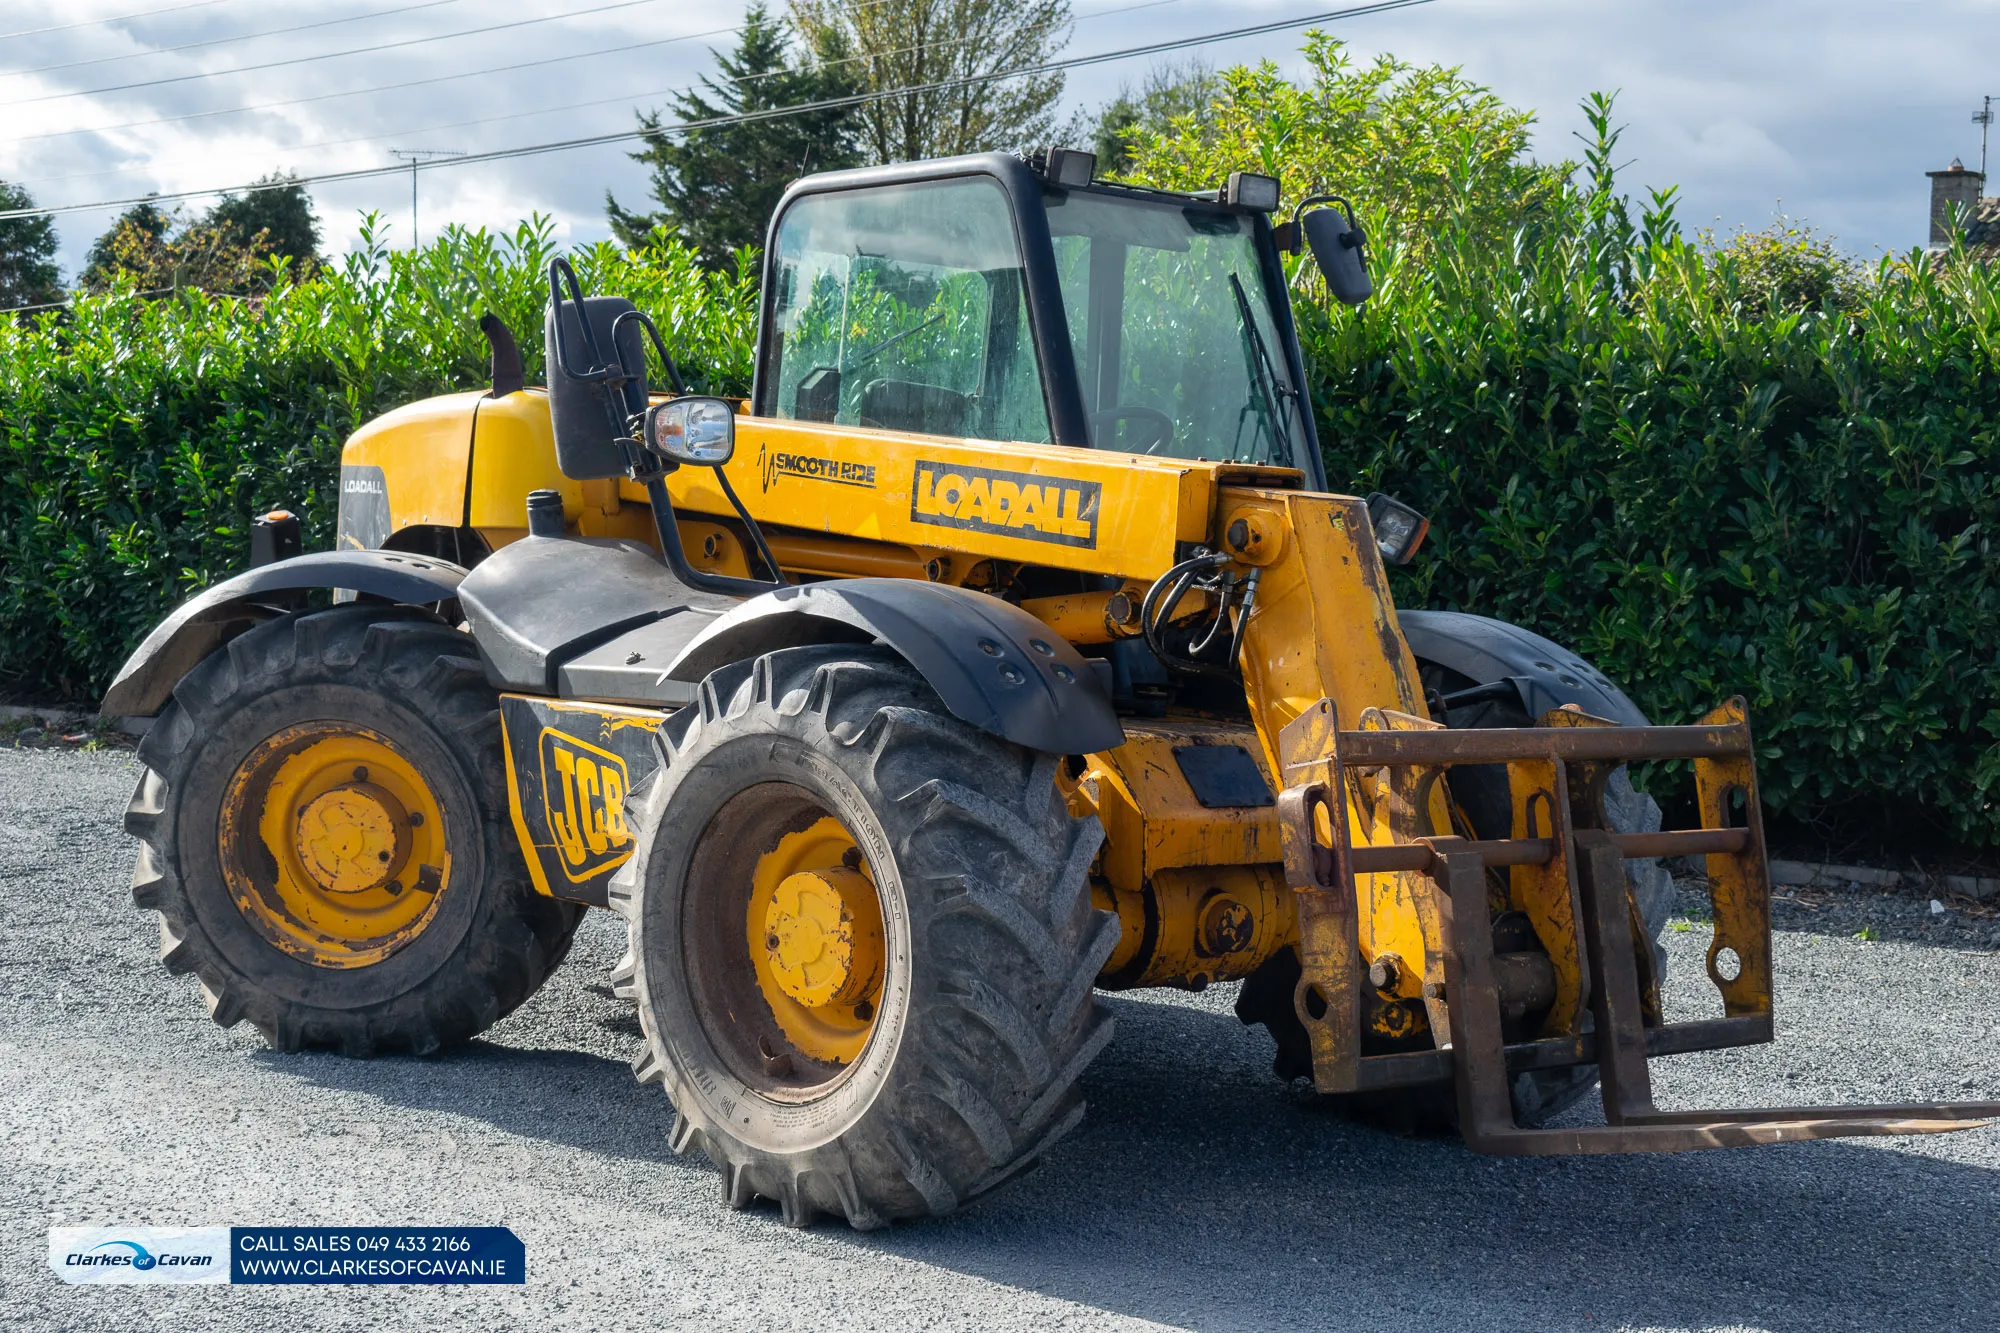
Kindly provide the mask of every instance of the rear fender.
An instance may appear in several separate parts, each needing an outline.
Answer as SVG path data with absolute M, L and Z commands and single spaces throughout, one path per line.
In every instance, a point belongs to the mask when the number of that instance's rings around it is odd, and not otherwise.
M 677 656 L 665 673 L 669 678 L 696 683 L 717 668 L 787 647 L 830 642 L 882 642 L 900 654 L 926 679 L 952 714 L 972 726 L 1026 747 L 1057 754 L 1091 753 L 1117 748 L 1125 739 L 1110 700 L 1091 665 L 1041 620 L 998 598 L 952 586 L 889 578 L 864 578 L 789 587 L 754 597 L 718 619 Z
M 1618 687 L 1581 656 L 1534 632 L 1498 620 L 1460 612 L 1399 610 L 1396 619 L 1414 657 L 1448 668 L 1480 685 L 1507 680 L 1520 696 L 1523 709 L 1531 719 L 1572 703 L 1588 714 L 1623 725 L 1646 726 L 1649 720 Z
M 466 571 L 458 565 L 438 559 L 382 550 L 344 550 L 310 553 L 255 568 L 212 586 L 182 604 L 152 631 L 124 664 L 102 701 L 101 712 L 111 716 L 153 716 L 164 707 L 179 680 L 198 663 L 242 631 L 281 612 L 274 594 L 313 589 L 333 589 L 401 604 L 429 604 L 453 599 Z

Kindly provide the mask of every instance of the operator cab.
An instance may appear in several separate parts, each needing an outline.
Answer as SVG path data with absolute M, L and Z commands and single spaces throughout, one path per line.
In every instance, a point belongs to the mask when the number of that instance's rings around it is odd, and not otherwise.
M 812 176 L 791 187 L 774 216 L 767 252 L 754 411 L 760 416 L 994 441 L 1050 443 L 1145 455 L 1296 468 L 1323 487 L 1317 442 L 1302 393 L 1303 371 L 1269 210 L 1277 205 L 1275 181 L 1262 200 L 1247 201 L 1230 188 L 1198 196 L 1091 181 L 1091 155 L 1051 149 L 1030 159 L 992 154 Z
M 1031 158 L 989 154 L 808 177 L 789 189 L 774 215 L 766 253 L 753 409 L 757 417 L 968 440 L 1047 445 L 1298 471 L 1313 488 L 1325 488 L 1280 253 L 1304 234 L 1337 296 L 1365 299 L 1366 275 L 1351 214 L 1325 209 L 1273 229 L 1279 182 L 1238 173 L 1213 194 L 1174 193 L 1096 182 L 1091 155 L 1053 148 Z M 645 486 L 666 569 L 637 543 L 567 541 L 556 493 L 536 492 L 527 537 L 486 559 L 460 586 L 459 599 L 488 653 L 489 676 L 503 688 L 639 703 L 683 703 L 688 689 L 659 672 L 730 602 L 786 587 L 790 581 L 723 469 L 734 449 L 735 404 L 690 396 L 652 319 L 620 297 L 586 297 L 566 260 L 552 260 L 545 333 L 555 451 L 561 472 L 578 481 L 620 478 Z M 767 578 L 698 570 L 687 557 L 666 477 L 686 465 L 710 470 Z M 647 391 L 647 340 L 676 396 L 659 402 Z M 1095 577 L 1063 569 L 1052 587 L 1068 592 Z M 570 604 L 566 590 L 589 585 L 597 604 Z

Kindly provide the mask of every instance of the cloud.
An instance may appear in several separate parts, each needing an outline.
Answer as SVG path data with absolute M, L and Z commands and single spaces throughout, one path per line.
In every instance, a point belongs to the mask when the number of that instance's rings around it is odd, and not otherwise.
M 465 30 L 558 13 L 554 0 L 463 0 L 394 14 L 395 0 L 301 0 L 281 6 L 226 0 L 194 10 L 7 41 L 4 62 L 13 70 L 121 54 L 129 58 L 38 74 L 0 75 L 0 103 L 150 79 L 204 75 L 184 82 L 0 107 L 0 177 L 23 182 L 46 204 L 239 184 L 278 167 L 309 173 L 391 165 L 390 148 L 486 150 L 628 129 L 635 107 L 656 107 L 712 65 L 707 49 L 730 39 L 694 36 L 740 22 L 738 0 L 653 0 L 609 13 L 574 15 L 606 0 L 577 0 L 559 21 L 479 35 Z M 1684 220 L 1729 229 L 1766 223 L 1778 208 L 1834 231 L 1857 254 L 1921 243 L 1929 200 L 1923 172 L 1958 156 L 1975 165 L 1979 134 L 1968 118 L 1992 79 L 1988 55 L 2000 42 L 2000 15 L 1976 0 L 1762 0 L 1753 4 L 1707 0 L 1442 0 L 1416 9 L 1355 19 L 1333 28 L 1362 55 L 1451 64 L 1541 116 L 1536 151 L 1547 160 L 1576 156 L 1577 100 L 1594 89 L 1618 89 L 1627 185 L 1680 185 Z M 451 221 L 502 228 L 537 210 L 553 217 L 566 240 L 604 237 L 603 193 L 642 202 L 645 172 L 616 145 L 420 173 L 422 232 Z M 1222 5 L 1176 0 L 1115 14 L 1132 0 L 1074 0 L 1079 21 L 1069 51 L 1081 54 L 1299 13 L 1298 0 Z M 407 242 L 410 178 L 398 175 L 313 189 L 331 247 L 350 244 L 361 210 L 379 210 Z M 131 12 L 141 0 L 14 0 L 0 26 L 8 31 Z M 1143 61 L 1078 69 L 1069 79 L 1070 109 L 1094 107 L 1143 74 Z M 1201 54 L 1216 65 L 1270 58 L 1296 71 L 1298 34 L 1283 33 L 1211 47 Z M 113 215 L 109 211 L 58 218 L 69 273 Z M 240 66 L 433 35 L 444 41 L 240 73 Z M 167 54 L 154 48 L 372 13 L 353 22 Z M 610 53 L 479 76 L 475 71 L 609 48 Z M 214 112 L 161 125 L 128 123 Z

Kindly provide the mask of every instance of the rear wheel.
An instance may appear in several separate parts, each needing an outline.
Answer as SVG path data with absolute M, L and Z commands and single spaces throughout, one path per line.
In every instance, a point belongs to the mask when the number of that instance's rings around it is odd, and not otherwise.
M 127 830 L 143 840 L 132 887 L 136 905 L 161 913 L 162 959 L 171 972 L 197 974 L 211 1015 L 225 1027 L 247 1019 L 279 1050 L 324 1047 L 363 1057 L 383 1050 L 428 1053 L 483 1031 L 533 993 L 564 956 L 582 909 L 536 894 L 511 836 L 496 699 L 467 638 L 414 608 L 346 607 L 280 617 L 246 632 L 190 672 L 139 748 L 146 769 L 126 816 Z
M 1115 919 L 1090 907 L 1086 872 L 1102 835 L 1095 822 L 1072 819 L 1055 787 L 1056 758 L 1002 742 L 951 717 L 920 676 L 887 650 L 846 646 L 791 649 L 718 671 L 661 731 L 662 767 L 639 801 L 637 853 L 611 884 L 612 904 L 628 918 L 630 949 L 614 981 L 637 1001 L 647 1047 L 634 1070 L 664 1087 L 679 1114 L 671 1141 L 677 1152 L 698 1147 L 721 1169 L 730 1206 L 772 1199 L 793 1226 L 833 1213 L 862 1228 L 949 1211 L 1018 1174 L 1083 1115 L 1077 1076 L 1111 1036 L 1111 1018 L 1093 999 L 1093 979 L 1118 937 Z

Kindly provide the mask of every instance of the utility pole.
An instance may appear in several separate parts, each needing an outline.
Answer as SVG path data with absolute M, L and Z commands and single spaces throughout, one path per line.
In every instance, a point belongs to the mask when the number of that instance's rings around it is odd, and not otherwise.
M 1973 122 L 1981 124 L 1982 134 L 1982 144 L 1980 162 L 1980 171 L 1983 178 L 1987 169 L 1987 151 L 1989 130 L 1994 118 L 1993 104 L 1994 95 L 1986 95 L 1983 99 L 1983 108 L 1972 115 Z
M 420 165 L 441 159 L 466 156 L 465 152 L 458 150 L 437 150 L 433 149 L 401 150 L 391 149 L 391 155 L 410 164 L 411 178 L 412 249 L 416 249 L 419 245 L 418 222 L 418 192 L 417 173 Z

